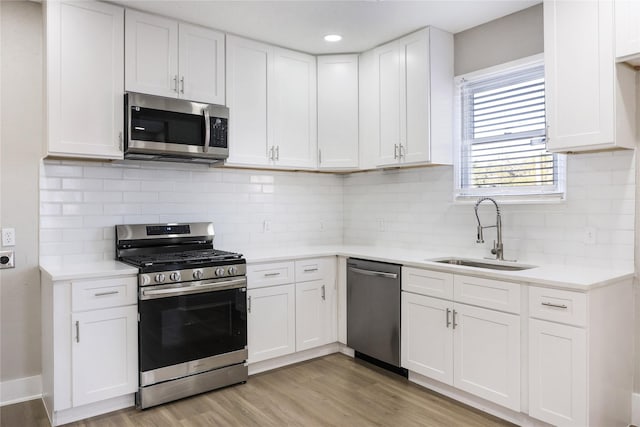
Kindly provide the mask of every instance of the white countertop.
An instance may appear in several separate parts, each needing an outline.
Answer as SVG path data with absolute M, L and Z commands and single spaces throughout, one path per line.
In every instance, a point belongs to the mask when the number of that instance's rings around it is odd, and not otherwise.
M 621 270 L 565 265 L 541 265 L 530 269 L 517 271 L 505 271 L 438 263 L 426 260 L 451 256 L 451 254 L 393 248 L 362 246 L 353 246 L 337 245 L 335 246 L 296 247 L 279 249 L 275 248 L 241 251 L 249 263 L 272 262 L 326 256 L 340 256 L 360 258 L 446 272 L 465 274 L 479 277 L 492 278 L 555 288 L 584 291 L 607 285 L 622 280 L 634 277 L 634 270 Z M 114 260 L 89 263 L 59 264 L 44 264 L 40 265 L 41 271 L 55 281 L 107 277 L 117 277 L 137 274 L 137 268 Z
M 340 256 L 362 258 L 411 266 L 446 272 L 465 274 L 482 277 L 513 281 L 541 286 L 583 291 L 589 290 L 634 277 L 633 269 L 621 270 L 565 265 L 540 265 L 530 269 L 515 271 L 492 270 L 479 268 L 439 263 L 427 260 L 447 257 L 453 254 L 393 248 L 360 246 L 320 246 L 309 247 L 244 251 L 248 263 L 255 263 L 337 255 Z
M 40 265 L 42 273 L 48 276 L 53 281 L 75 280 L 79 279 L 102 278 L 128 276 L 134 276 L 138 274 L 138 268 L 113 260 L 92 262 L 80 263 L 69 263 L 65 264 L 57 263 L 44 263 Z

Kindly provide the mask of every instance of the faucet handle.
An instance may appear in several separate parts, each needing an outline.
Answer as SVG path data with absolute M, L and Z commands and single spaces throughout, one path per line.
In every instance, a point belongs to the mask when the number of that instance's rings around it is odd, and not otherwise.
M 497 253 L 497 248 L 498 250 L 497 244 L 495 239 L 493 242 L 493 248 L 491 249 L 491 253 L 494 255 L 498 254 Z

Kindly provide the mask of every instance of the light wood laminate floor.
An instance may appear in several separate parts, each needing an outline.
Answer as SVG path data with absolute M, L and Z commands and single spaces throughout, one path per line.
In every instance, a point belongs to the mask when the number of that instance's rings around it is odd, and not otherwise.
M 413 384 L 401 377 L 387 372 L 367 363 L 339 354 L 327 356 L 253 376 L 245 383 L 141 411 L 130 408 L 67 425 L 75 427 L 177 426 L 182 427 L 219 426 L 400 426 L 513 426 L 511 424 L 466 406 Z M 40 400 L 0 408 L 1 427 L 47 426 L 48 422 Z

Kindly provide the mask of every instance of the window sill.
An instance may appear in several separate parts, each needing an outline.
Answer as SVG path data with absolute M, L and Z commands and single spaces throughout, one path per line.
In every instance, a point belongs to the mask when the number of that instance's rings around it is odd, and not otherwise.
M 464 205 L 475 204 L 480 198 L 489 197 L 493 199 L 497 202 L 503 205 L 516 205 L 539 204 L 561 204 L 566 202 L 566 193 L 550 193 L 548 194 L 532 194 L 528 195 L 522 194 L 517 195 L 499 194 L 488 194 L 466 195 L 454 194 L 453 203 Z

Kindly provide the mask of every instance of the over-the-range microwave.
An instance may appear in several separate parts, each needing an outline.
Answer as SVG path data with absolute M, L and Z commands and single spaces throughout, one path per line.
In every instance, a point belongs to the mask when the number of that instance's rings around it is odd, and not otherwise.
M 178 161 L 208 163 L 223 162 L 228 156 L 228 128 L 229 110 L 226 106 L 193 102 L 184 100 L 129 92 L 125 94 L 125 132 L 124 157 L 128 159 Z

